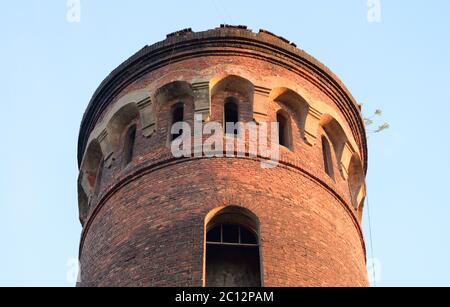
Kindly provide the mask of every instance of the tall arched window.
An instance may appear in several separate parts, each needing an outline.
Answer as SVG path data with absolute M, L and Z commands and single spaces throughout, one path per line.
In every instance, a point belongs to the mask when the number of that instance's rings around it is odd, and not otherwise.
M 184 120 L 184 105 L 181 103 L 177 103 L 172 109 L 171 128 L 174 124 L 185 121 Z M 180 130 L 180 131 L 174 134 L 171 134 L 171 140 L 174 140 L 178 138 L 183 134 L 183 130 Z
M 136 134 L 136 125 L 132 125 L 128 130 L 126 136 L 125 134 L 124 149 L 124 164 L 127 165 L 133 160 L 134 149 Z
M 333 179 L 334 179 L 334 174 L 332 160 L 331 149 L 329 141 L 323 136 L 322 137 L 322 148 L 324 165 L 324 169 L 327 174 Z
M 238 133 L 237 129 L 230 129 L 228 128 L 229 124 L 233 124 L 234 127 L 239 121 L 239 118 L 238 105 L 235 99 L 231 97 L 230 97 L 225 100 L 224 109 L 224 117 L 225 129 L 225 133 L 237 135 Z
M 258 287 L 262 286 L 261 277 L 259 241 L 257 224 L 251 216 L 243 209 L 236 207 L 230 207 L 224 209 L 215 216 L 207 225 L 206 242 L 206 280 L 205 285 L 208 287 Z
M 290 148 L 291 144 L 291 139 L 290 132 L 289 121 L 286 115 L 278 111 L 277 116 L 277 121 L 279 125 L 279 143 L 280 145 L 285 147 Z

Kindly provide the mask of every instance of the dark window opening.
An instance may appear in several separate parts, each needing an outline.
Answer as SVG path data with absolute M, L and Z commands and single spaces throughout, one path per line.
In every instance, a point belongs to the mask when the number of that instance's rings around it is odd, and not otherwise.
M 279 144 L 282 146 L 289 148 L 290 146 L 290 142 L 288 121 L 286 117 L 278 112 L 277 117 L 277 121 L 279 124 Z
M 185 121 L 184 120 L 184 106 L 181 104 L 179 104 L 175 106 L 172 111 L 172 126 L 177 123 Z M 183 135 L 183 131 L 181 128 L 177 133 L 171 134 L 171 139 L 172 141 L 178 138 Z
M 220 226 L 212 229 L 207 233 L 207 242 L 211 242 L 218 243 L 222 242 L 222 229 Z
M 240 227 L 240 243 L 245 244 L 258 244 L 256 236 L 250 231 L 245 228 Z
M 232 134 L 237 135 L 239 130 L 235 129 L 230 130 L 228 127 L 231 124 L 235 126 L 239 121 L 238 105 L 237 104 L 234 99 L 235 98 L 227 98 L 225 102 L 224 109 L 225 134 Z
M 253 232 L 242 226 L 238 225 L 226 224 L 221 225 L 217 226 L 208 231 L 207 236 L 207 243 L 233 244 L 244 245 L 248 244 L 252 245 L 256 245 L 258 244 L 256 236 Z
M 257 235 L 248 229 L 240 225 L 226 224 L 222 224 L 211 229 L 207 232 L 206 239 L 206 286 L 211 287 L 261 287 L 261 276 L 259 246 Z
M 326 173 L 332 178 L 334 178 L 333 166 L 332 161 L 331 150 L 330 145 L 328 141 L 325 137 L 322 137 L 322 148 L 323 154 L 324 168 Z
M 135 125 L 131 127 L 130 127 L 128 131 L 127 132 L 124 147 L 124 164 L 127 165 L 133 160 L 134 149 L 136 134 L 136 127 Z

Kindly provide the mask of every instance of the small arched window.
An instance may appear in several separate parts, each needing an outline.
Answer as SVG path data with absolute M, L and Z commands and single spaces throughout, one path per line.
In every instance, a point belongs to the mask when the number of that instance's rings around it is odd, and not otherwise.
M 175 124 L 184 121 L 184 105 L 181 103 L 179 103 L 175 105 L 172 110 L 171 127 Z M 173 134 L 171 134 L 171 139 L 172 141 L 178 138 L 183 135 L 183 130 L 179 130 L 177 133 Z
M 230 130 L 229 126 L 237 127 L 235 125 L 239 122 L 239 118 L 238 105 L 235 99 L 231 97 L 230 97 L 225 100 L 224 109 L 225 134 L 233 134 L 237 136 L 238 132 L 236 128 L 231 128 Z
M 278 111 L 277 116 L 277 121 L 279 125 L 279 143 L 280 145 L 285 147 L 290 148 L 290 132 L 289 121 L 287 117 L 285 117 L 287 116 Z
M 331 149 L 329 141 L 323 135 L 322 137 L 322 148 L 324 165 L 324 169 L 327 174 L 333 179 L 334 179 L 334 174 L 332 160 Z
M 136 125 L 132 125 L 128 130 L 125 136 L 124 149 L 124 164 L 127 165 L 132 162 L 134 153 L 134 149 L 136 134 Z

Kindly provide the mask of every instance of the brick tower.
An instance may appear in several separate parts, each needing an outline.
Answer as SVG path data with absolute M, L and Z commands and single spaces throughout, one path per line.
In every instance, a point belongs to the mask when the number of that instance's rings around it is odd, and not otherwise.
M 367 148 L 365 130 L 359 106 L 341 81 L 325 66 L 287 40 L 264 30 L 255 33 L 243 26 L 224 26 L 203 32 L 194 32 L 189 29 L 169 34 L 166 40 L 143 48 L 113 71 L 100 85 L 89 104 L 82 121 L 78 145 L 79 178 L 78 183 L 79 215 L 83 226 L 79 255 L 81 267 L 79 286 L 368 286 L 365 264 L 365 245 L 361 228 L 367 164 Z M 192 154 L 176 157 L 170 147 L 187 131 L 172 132 L 172 124 L 185 121 L 188 125 L 231 122 L 251 123 L 258 127 L 271 122 L 279 122 L 279 159 L 276 167 L 262 167 L 265 154 L 250 155 L 250 140 L 239 155 L 207 156 L 194 140 L 199 137 L 192 132 Z M 227 130 L 219 137 L 234 144 L 239 135 Z

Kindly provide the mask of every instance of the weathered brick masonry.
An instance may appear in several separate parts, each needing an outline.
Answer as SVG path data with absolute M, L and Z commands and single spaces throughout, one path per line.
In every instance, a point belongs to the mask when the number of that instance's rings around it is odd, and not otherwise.
M 361 219 L 365 194 L 364 178 L 367 167 L 367 151 L 365 131 L 359 107 L 340 80 L 322 64 L 284 39 L 265 31 L 255 33 L 242 27 L 223 26 L 216 29 L 197 33 L 187 30 L 169 35 L 165 41 L 145 47 L 111 73 L 95 93 L 83 118 L 79 137 L 78 156 L 80 175 L 78 182 L 80 217 L 83 228 L 80 245 L 81 279 L 79 286 L 205 286 L 205 247 L 206 217 L 219 208 L 230 206 L 245 208 L 257 217 L 262 281 L 263 286 L 368 286 L 365 265 L 365 247 L 361 229 Z M 263 157 L 217 158 L 196 157 L 174 158 L 170 151 L 171 112 L 174 106 L 184 103 L 184 120 L 192 124 L 195 114 L 202 114 L 204 123 L 212 121 L 224 122 L 224 100 L 233 96 L 238 102 L 240 122 L 275 122 L 279 111 L 289 117 L 290 146 L 281 148 L 280 165 L 272 169 L 262 169 L 260 163 Z M 126 160 L 126 136 L 132 125 L 137 125 L 130 164 Z M 329 144 L 331 170 L 326 170 L 323 144 Z

